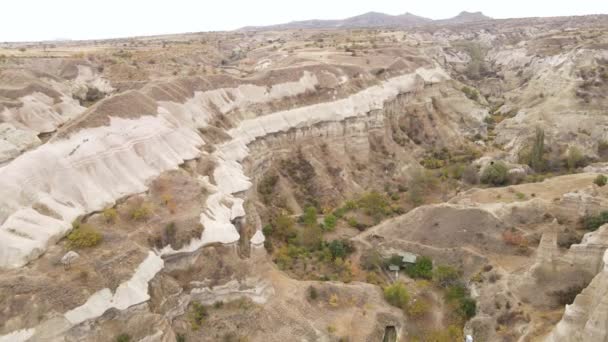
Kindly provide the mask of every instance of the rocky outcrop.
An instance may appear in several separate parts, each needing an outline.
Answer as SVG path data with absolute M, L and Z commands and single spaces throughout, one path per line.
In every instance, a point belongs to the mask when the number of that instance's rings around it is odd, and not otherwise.
M 608 251 L 604 253 L 602 262 L 603 264 L 602 269 L 599 274 L 595 276 L 589 285 L 576 298 L 573 304 L 567 306 L 563 317 L 546 340 L 548 342 L 560 342 L 606 341 L 608 338 L 608 299 L 607 295 L 608 291 Z
M 182 111 L 171 112 L 159 109 L 159 114 L 134 118 L 110 118 L 110 126 L 92 127 L 75 132 L 63 139 L 58 139 L 19 157 L 2 169 L 3 197 L 1 253 L 2 267 L 19 267 L 42 254 L 47 247 L 69 231 L 71 221 L 79 215 L 102 209 L 121 197 L 146 190 L 148 180 L 167 170 L 175 168 L 185 160 L 194 158 L 202 153 L 197 148 L 205 143 L 195 130 L 198 124 L 192 125 L 194 115 L 209 117 L 208 113 L 191 111 L 184 116 Z M 381 85 L 372 87 L 343 99 L 279 112 L 244 121 L 228 133 L 233 139 L 218 146 L 211 156 L 217 165 L 213 173 L 214 185 L 205 180 L 212 193 L 207 197 L 206 209 L 201 215 L 201 223 L 205 228 L 200 238 L 175 251 L 169 246 L 156 253 L 151 251 L 147 260 L 158 260 L 149 268 L 146 260 L 138 267 L 132 279 L 120 285 L 113 294 L 108 288 L 97 292 L 83 305 L 65 313 L 65 319 L 54 318 L 34 328 L 36 336 L 57 336 L 74 325 L 99 316 L 111 308 L 124 309 L 147 300 L 147 283 L 163 265 L 159 256 L 193 251 L 210 243 L 233 243 L 240 239 L 232 220 L 244 215 L 243 200 L 233 196 L 249 188 L 250 182 L 244 174 L 240 163 L 248 154 L 247 144 L 266 135 L 327 121 L 338 121 L 365 114 L 383 107 L 384 102 L 393 99 L 399 94 L 410 90 L 418 77 L 430 83 L 446 80 L 447 76 L 439 69 L 419 69 L 417 72 L 391 79 Z M 42 207 L 49 209 L 44 214 L 32 208 Z

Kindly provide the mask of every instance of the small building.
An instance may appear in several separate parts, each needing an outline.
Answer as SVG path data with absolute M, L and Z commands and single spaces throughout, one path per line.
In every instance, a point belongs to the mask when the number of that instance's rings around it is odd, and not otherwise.
M 391 272 L 395 272 L 395 280 L 399 279 L 398 278 L 398 274 L 400 270 L 400 266 L 391 264 L 391 265 L 388 266 L 389 271 Z
M 402 258 L 403 263 L 406 264 L 413 264 L 415 263 L 417 259 L 417 255 L 407 252 L 401 252 L 403 253 L 399 253 L 399 254 Z

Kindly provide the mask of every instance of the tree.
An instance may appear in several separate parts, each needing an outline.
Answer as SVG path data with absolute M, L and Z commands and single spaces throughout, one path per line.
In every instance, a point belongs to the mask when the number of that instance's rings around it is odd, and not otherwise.
M 351 243 L 347 240 L 332 240 L 328 245 L 328 247 L 332 255 L 332 259 L 340 258 L 344 259 L 347 256 L 352 253 L 354 249 Z
M 364 193 L 358 201 L 358 206 L 368 215 L 378 219 L 385 215 L 389 212 L 389 202 L 385 196 L 375 191 Z
M 272 231 L 275 236 L 279 239 L 285 241 L 290 238 L 295 237 L 296 233 L 294 226 L 295 224 L 294 219 L 286 215 L 281 215 L 276 218 L 274 223 Z
M 364 269 L 370 271 L 378 269 L 382 266 L 382 257 L 379 252 L 374 249 L 372 249 L 362 255 L 361 260 L 361 264 Z
M 322 232 L 321 228 L 317 225 L 307 226 L 303 228 L 299 235 L 299 240 L 300 244 L 310 250 L 314 250 L 319 248 L 321 244 L 322 240 Z
M 315 207 L 310 206 L 305 209 L 303 216 L 302 214 L 302 222 L 308 227 L 316 226 L 317 224 L 317 211 Z
M 534 142 L 531 150 L 530 157 L 530 161 L 529 165 L 533 169 L 538 172 L 543 172 L 545 164 L 543 157 L 544 151 L 544 130 L 538 126 L 536 129 Z

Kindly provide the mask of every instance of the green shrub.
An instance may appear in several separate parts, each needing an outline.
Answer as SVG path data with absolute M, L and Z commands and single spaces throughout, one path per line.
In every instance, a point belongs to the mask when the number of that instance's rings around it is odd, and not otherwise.
M 417 318 L 423 317 L 429 313 L 431 309 L 431 305 L 428 301 L 423 298 L 416 298 L 407 308 L 407 314 L 412 317 Z
M 103 216 L 104 218 L 107 223 L 115 223 L 117 219 L 118 215 L 116 209 L 112 208 L 108 208 L 103 211 Z
M 308 206 L 310 207 L 305 208 L 303 215 L 301 217 L 302 223 L 303 223 L 308 227 L 312 227 L 317 225 L 317 211 L 315 207 L 314 207 Z
M 383 265 L 384 263 L 385 268 L 387 268 L 391 265 L 399 266 L 400 268 L 404 266 L 403 261 L 403 257 L 397 254 L 392 254 L 388 259 L 384 260 Z
M 433 272 L 433 280 L 438 284 L 443 287 L 447 287 L 452 285 L 457 282 L 460 276 L 460 272 L 456 269 L 450 266 L 442 265 L 438 265 Z
M 319 248 L 323 239 L 322 238 L 323 233 L 321 228 L 317 225 L 310 226 L 306 226 L 299 232 L 298 237 L 299 243 L 303 246 L 310 250 L 315 250 Z
M 267 238 L 264 242 L 264 247 L 269 254 L 271 254 L 274 250 L 274 245 L 273 245 L 271 240 Z
M 398 282 L 384 288 L 384 297 L 387 302 L 392 305 L 399 308 L 405 310 L 407 309 L 407 305 L 409 301 L 409 294 L 404 284 L 399 282 Z
M 577 296 L 585 287 L 581 285 L 574 285 L 562 290 L 557 290 L 550 292 L 550 296 L 554 296 L 559 305 L 563 306 L 572 304 Z
M 152 212 L 152 209 L 150 204 L 146 202 L 142 202 L 138 207 L 132 209 L 130 215 L 133 220 L 145 220 L 149 218 Z
M 348 221 L 349 226 L 350 226 L 357 229 L 361 231 L 365 230 L 368 227 L 364 224 L 359 222 L 354 218 L 349 218 Z
M 426 170 L 422 171 L 417 170 L 412 174 L 412 178 L 408 184 L 408 199 L 414 206 L 418 206 L 424 203 L 424 194 L 433 189 L 438 185 L 439 181 L 437 177 L 430 171 Z
M 262 233 L 263 231 L 264 236 L 268 238 L 272 236 L 274 231 L 272 225 L 268 224 L 269 225 L 265 225 L 262 229 Z
M 466 297 L 460 301 L 460 305 L 459 309 L 461 316 L 462 316 L 467 320 L 475 316 L 476 312 L 476 301 L 470 297 Z
M 462 181 L 472 185 L 477 184 L 479 181 L 478 168 L 472 165 L 467 165 L 463 171 L 462 177 Z
M 315 287 L 311 286 L 309 288 L 308 294 L 310 299 L 312 300 L 316 300 L 318 297 L 318 293 Z
M 276 218 L 272 226 L 273 236 L 280 240 L 285 241 L 296 236 L 295 224 L 294 219 L 287 215 L 281 215 Z
M 432 260 L 427 257 L 419 257 L 413 265 L 408 265 L 405 269 L 406 272 L 410 277 L 415 278 L 431 279 L 433 274 L 433 267 Z
M 604 159 L 608 158 L 608 141 L 604 140 L 598 142 L 598 150 L 597 148 L 598 154 L 602 160 L 606 160 Z
M 427 169 L 439 169 L 445 166 L 445 162 L 442 160 L 437 159 L 433 157 L 427 157 L 420 162 L 421 165 Z
M 504 163 L 500 161 L 496 161 L 486 167 L 483 171 L 480 181 L 485 184 L 491 184 L 489 185 L 499 186 L 507 184 L 508 180 L 508 168 Z
M 329 231 L 333 231 L 335 228 L 337 224 L 337 218 L 333 214 L 329 214 L 324 217 L 324 224 L 323 226 L 325 230 Z
M 383 266 L 383 262 L 382 257 L 379 252 L 373 249 L 372 249 L 362 255 L 361 260 L 361 265 L 364 269 L 369 271 L 376 270 Z
M 608 181 L 608 177 L 602 174 L 600 174 L 594 179 L 594 183 L 600 187 L 602 187 L 606 185 Z
M 465 286 L 461 284 L 457 284 L 449 287 L 447 289 L 445 296 L 448 301 L 455 304 L 458 308 L 458 313 L 465 319 L 467 320 L 476 315 L 476 301 L 469 296 L 469 293 Z
M 176 342 L 186 342 L 186 338 L 185 335 L 181 334 L 177 334 L 176 337 Z
M 568 151 L 567 159 L 566 160 L 566 164 L 569 171 L 571 172 L 576 169 L 576 168 L 585 166 L 585 158 L 578 148 L 574 147 L 571 147 Z
M 357 206 L 361 209 L 368 215 L 378 219 L 385 215 L 390 214 L 390 206 L 389 202 L 385 196 L 376 191 L 372 191 L 362 195 L 357 202 Z
M 198 330 L 204 322 L 207 317 L 208 317 L 208 313 L 207 308 L 203 305 L 197 302 L 193 302 L 191 306 L 190 317 L 191 324 L 194 330 Z
M 130 342 L 131 340 L 131 338 L 129 334 L 123 333 L 116 337 L 116 342 Z
M 474 101 L 477 101 L 479 97 L 479 94 L 477 90 L 469 87 L 467 86 L 465 86 L 461 89 L 467 98 L 468 98 Z
M 67 236 L 68 242 L 70 248 L 85 248 L 97 246 L 103 239 L 102 235 L 98 231 L 88 224 L 79 223 L 75 225 L 76 228 L 71 231 Z
M 334 240 L 330 242 L 327 246 L 331 253 L 333 261 L 338 258 L 342 258 L 343 259 L 354 251 L 354 248 L 351 242 L 345 239 L 343 240 Z
M 277 174 L 271 173 L 264 176 L 258 185 L 257 189 L 262 198 L 263 203 L 268 204 L 270 203 L 275 187 L 278 182 L 279 178 Z
M 604 224 L 608 223 L 608 211 L 604 211 L 599 214 L 600 215 L 592 216 L 594 215 L 587 216 L 583 218 L 583 224 L 584 228 L 590 231 L 594 231 Z

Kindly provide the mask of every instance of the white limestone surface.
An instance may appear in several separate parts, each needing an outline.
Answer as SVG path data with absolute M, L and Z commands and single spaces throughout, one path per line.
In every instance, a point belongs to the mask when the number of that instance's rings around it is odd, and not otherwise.
M 0 342 L 23 342 L 27 341 L 34 335 L 35 331 L 34 329 L 25 329 L 21 330 L 15 331 L 5 335 L 0 336 Z
M 197 122 L 196 117 L 208 117 L 204 110 L 190 113 L 190 121 L 186 120 L 188 115 L 173 115 L 175 107 L 167 106 L 160 109 L 157 117 L 146 116 L 133 120 L 112 118 L 109 126 L 83 130 L 64 140 L 50 143 L 21 156 L 0 170 L 0 221 L 5 220 L 0 229 L 0 267 L 19 267 L 43 251 L 50 242 L 66 233 L 72 220 L 82 213 L 98 210 L 122 196 L 146 190 L 145 181 L 168 169 L 175 168 L 186 159 L 194 158 L 201 152 L 196 148 L 204 143 L 187 122 Z M 207 209 L 201 215 L 201 222 L 205 228 L 201 237 L 178 251 L 167 247 L 158 254 L 151 252 L 129 281 L 122 283 L 113 295 L 109 289 L 98 291 L 81 306 L 67 312 L 63 317 L 73 325 L 98 317 L 109 308 L 124 309 L 148 300 L 148 282 L 163 268 L 163 262 L 159 255 L 195 250 L 206 244 L 215 242 L 230 243 L 238 241 L 239 235 L 232 221 L 244 215 L 243 201 L 233 195 L 248 189 L 251 184 L 240 163 L 248 154 L 247 144 L 262 136 L 323 121 L 338 121 L 382 108 L 383 103 L 399 94 L 413 89 L 417 76 L 430 83 L 450 78 L 440 68 L 434 69 L 419 69 L 414 73 L 389 80 L 381 85 L 372 87 L 341 100 L 294 109 L 244 121 L 230 132 L 232 140 L 219 146 L 213 156 L 219 164 L 213 173 L 217 183 L 207 201 Z M 32 209 L 33 204 L 42 204 L 57 213 L 61 220 L 49 221 L 50 216 L 45 216 Z M 27 335 L 23 332 L 24 341 L 34 334 L 35 329 L 29 329 Z M 256 241 L 263 241 L 263 234 L 256 231 Z M 29 222 L 24 227 L 10 222 Z
M 129 307 L 149 300 L 148 287 L 148 283 L 164 266 L 164 262 L 161 257 L 153 252 L 149 252 L 148 257 L 139 265 L 131 279 L 121 284 L 113 294 L 108 288 L 99 291 L 91 296 L 85 304 L 65 313 L 65 318 L 71 323 L 75 325 L 90 319 L 101 316 L 104 312 L 111 308 L 123 310 Z
M 575 299 L 571 305 L 566 305 L 565 311 L 562 318 L 558 323 L 550 334 L 546 339 L 547 342 L 572 342 L 605 341 L 608 339 L 608 250 L 603 255 L 603 269 L 595 276 L 591 282 Z
M 193 97 L 183 103 L 179 103 L 168 101 L 159 101 L 160 110 L 169 112 L 186 125 L 189 121 L 195 128 L 205 127 L 215 110 L 219 110 L 223 114 L 236 110 L 244 110 L 252 105 L 273 102 L 283 98 L 296 96 L 314 90 L 319 83 L 317 77 L 306 70 L 298 81 L 281 83 L 273 85 L 269 87 L 251 84 L 243 84 L 233 88 L 222 88 L 205 91 L 196 91 Z
M 166 170 L 177 168 L 184 160 L 195 158 L 200 152 L 197 147 L 203 144 L 202 140 L 192 129 L 176 126 L 161 116 L 145 116 L 135 120 L 112 118 L 109 126 L 82 130 L 67 139 L 49 143 L 22 155 L 0 169 L 0 258 L 0 268 L 20 267 L 44 252 L 49 244 L 55 242 L 69 231 L 72 222 L 78 215 L 102 209 L 121 197 L 147 190 L 146 181 Z M 31 208 L 36 205 L 42 205 L 55 213 L 60 219 L 45 215 Z
M 86 108 L 81 106 L 78 101 L 66 95 L 61 97 L 61 102 L 55 104 L 54 99 L 40 92 L 34 92 L 34 93 L 21 97 L 17 100 L 23 104 L 19 107 L 5 108 L 0 116 L 4 122 L 10 123 L 16 127 L 24 127 L 38 133 L 55 131 L 57 127 L 86 110 Z

